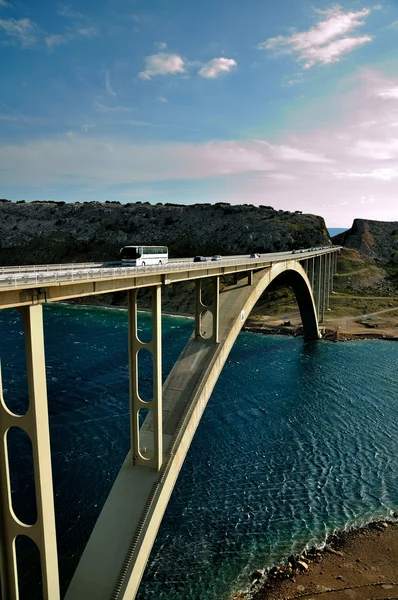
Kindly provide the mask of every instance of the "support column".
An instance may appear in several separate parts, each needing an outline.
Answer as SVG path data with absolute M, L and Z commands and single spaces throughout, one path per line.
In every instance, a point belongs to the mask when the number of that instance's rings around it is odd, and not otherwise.
M 307 274 L 313 293 L 314 297 L 315 296 L 314 283 L 314 263 L 315 259 L 313 258 L 312 258 L 308 260 L 308 270 Z
M 39 548 L 40 554 L 43 588 L 43 599 L 48 600 L 60 600 L 59 584 L 51 458 L 47 398 L 42 305 L 25 306 L 19 309 L 24 321 L 29 404 L 27 412 L 21 416 L 12 413 L 4 402 L 0 371 L 0 432 L 2 448 L 0 454 L 0 522 L 1 587 L 3 600 L 18 600 L 19 596 L 15 540 L 18 535 L 23 535 L 32 539 Z M 15 517 L 12 506 L 7 439 L 7 431 L 14 426 L 23 429 L 30 438 L 32 445 L 37 513 L 37 522 L 33 525 L 27 525 Z
M 322 272 L 322 278 L 321 305 L 321 317 L 320 322 L 323 323 L 324 321 L 325 312 L 326 290 L 327 271 L 326 266 L 326 254 L 322 255 L 321 254 Z
M 248 273 L 248 284 L 249 286 L 253 284 L 253 272 L 251 269 Z
M 327 259 L 327 274 L 326 295 L 326 309 L 329 310 L 330 306 L 330 289 L 331 287 L 332 269 L 331 261 L 333 257 L 330 253 L 326 255 Z
M 152 286 L 152 340 L 146 344 L 139 339 L 137 323 L 138 318 L 137 289 L 128 291 L 128 311 L 129 345 L 130 395 L 131 450 L 134 465 L 146 466 L 160 470 L 163 460 L 162 425 L 162 366 L 161 327 L 161 285 Z M 152 380 L 152 399 L 148 402 L 143 401 L 139 395 L 139 374 L 138 355 L 141 349 L 146 349 L 151 352 L 153 365 Z M 151 411 L 153 426 L 152 448 L 141 448 L 140 439 L 139 412 L 142 408 Z
M 317 256 L 315 259 L 315 289 L 316 293 L 315 294 L 316 308 L 318 321 L 320 321 L 320 317 L 321 295 L 321 291 L 322 269 L 321 256 Z
M 195 293 L 195 335 L 196 339 L 210 340 L 215 343 L 219 343 L 219 276 L 217 276 L 212 278 L 212 292 L 213 296 L 211 304 L 207 306 L 202 301 L 202 285 L 203 279 L 196 280 Z M 211 336 L 206 338 L 202 334 L 202 313 L 206 311 L 211 312 L 213 319 Z

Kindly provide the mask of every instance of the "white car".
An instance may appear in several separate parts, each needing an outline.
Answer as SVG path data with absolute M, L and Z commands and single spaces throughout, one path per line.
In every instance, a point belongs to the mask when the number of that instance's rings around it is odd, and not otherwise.
M 221 258 L 221 255 L 214 255 L 211 259 L 211 261 L 216 261 L 221 260 L 222 256 Z

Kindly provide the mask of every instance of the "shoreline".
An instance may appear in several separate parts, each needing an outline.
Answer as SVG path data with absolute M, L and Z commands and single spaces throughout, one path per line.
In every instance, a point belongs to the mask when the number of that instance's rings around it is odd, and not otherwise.
M 340 342 L 358 340 L 376 339 L 392 341 L 398 341 L 398 332 L 391 329 L 377 332 L 376 331 L 340 330 L 340 327 L 334 328 L 325 326 L 321 326 L 322 339 L 335 342 Z M 299 337 L 303 336 L 303 330 L 302 326 L 264 325 L 252 324 L 248 318 L 250 324 L 242 326 L 242 331 L 246 331 L 266 335 L 282 335 L 286 336 Z
M 323 548 L 313 547 L 298 554 L 289 556 L 284 563 L 276 565 L 267 571 L 259 569 L 251 573 L 251 584 L 247 590 L 237 592 L 231 596 L 231 600 L 288 600 L 304 597 L 312 600 L 335 600 L 350 598 L 358 600 L 369 600 L 373 598 L 394 600 L 398 599 L 398 513 L 394 512 L 389 519 L 373 521 L 365 526 L 335 533 L 328 537 Z M 377 595 L 370 595 L 368 590 L 377 591 Z

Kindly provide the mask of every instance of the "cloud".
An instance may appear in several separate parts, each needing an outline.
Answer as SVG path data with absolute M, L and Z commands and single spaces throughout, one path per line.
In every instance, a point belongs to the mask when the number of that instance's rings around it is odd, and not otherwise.
M 113 90 L 110 79 L 110 75 L 109 71 L 106 71 L 105 76 L 105 85 L 108 92 L 111 96 L 115 96 L 117 95 L 115 91 Z
M 289 54 L 297 54 L 300 61 L 304 61 L 304 68 L 311 68 L 315 63 L 326 64 L 339 61 L 341 56 L 368 42 L 372 41 L 372 36 L 366 35 L 358 37 L 348 37 L 346 35 L 365 23 L 363 19 L 370 14 L 370 9 L 365 9 L 355 12 L 350 11 L 343 13 L 339 7 L 334 7 L 326 11 L 327 18 L 307 31 L 295 33 L 289 36 L 276 36 L 258 44 L 257 49 L 271 51 L 274 55 Z
M 79 12 L 75 11 L 71 9 L 70 5 L 64 5 L 59 8 L 58 13 L 61 16 L 74 20 L 78 20 L 83 19 L 85 18 L 83 14 Z
M 12 18 L 8 19 L 0 19 L 0 29 L 8 36 L 15 39 L 24 48 L 31 48 L 35 46 L 37 41 L 37 37 L 39 30 L 37 26 L 34 22 L 27 18 L 17 20 Z
M 0 0 L 0 7 L 3 7 L 1 6 L 5 7 L 9 6 L 9 3 L 5 1 L 7 0 Z
M 112 106 L 106 105 L 99 101 L 95 101 L 94 106 L 97 111 L 97 112 L 104 113 L 132 112 L 132 107 L 128 107 L 121 105 L 116 105 Z
M 53 34 L 45 36 L 45 42 L 47 46 L 51 50 L 57 46 L 63 45 L 80 38 L 92 38 L 98 35 L 98 30 L 94 27 L 77 27 L 73 29 L 70 28 L 62 34 Z
M 207 64 L 200 69 L 198 73 L 201 77 L 214 79 L 213 78 L 218 78 L 221 74 L 230 72 L 233 68 L 237 66 L 237 62 L 235 60 L 226 58 L 215 58 L 210 60 Z
M 158 50 L 165 50 L 167 47 L 167 43 L 165 42 L 156 42 L 156 46 L 160 49 Z
M 375 94 L 378 96 L 385 99 L 391 99 L 398 100 L 398 86 L 392 88 L 379 91 Z
M 398 168 L 394 167 L 389 167 L 387 168 L 380 168 L 374 169 L 368 172 L 364 172 L 360 173 L 353 172 L 339 173 L 334 175 L 339 179 L 362 178 L 369 178 L 378 180 L 389 181 L 398 178 Z
M 67 37 L 63 35 L 59 34 L 53 34 L 45 37 L 45 42 L 47 46 L 49 49 L 53 49 L 54 47 L 59 46 L 65 44 L 69 41 Z
M 350 155 L 365 158 L 376 160 L 386 161 L 387 160 L 398 159 L 398 138 L 389 138 L 391 139 L 381 140 L 363 139 L 356 142 L 354 146 L 349 151 Z
M 9 122 L 18 122 L 25 121 L 25 119 L 21 116 L 17 114 L 0 114 L 0 121 Z
M 329 163 L 333 162 L 331 159 L 327 158 L 322 154 L 316 154 L 303 149 L 295 148 L 283 145 L 275 145 L 263 140 L 255 140 L 256 143 L 266 146 L 271 156 L 275 159 L 282 161 L 304 162 L 315 163 Z
M 86 133 L 91 129 L 95 127 L 95 125 L 93 124 L 85 124 L 81 126 L 81 130 L 85 132 Z
M 159 53 L 154 55 L 149 56 L 145 58 L 146 67 L 144 71 L 139 73 L 139 77 L 143 79 L 148 80 L 152 77 L 159 75 L 163 75 L 183 73 L 185 72 L 184 61 L 181 56 L 175 54 Z
M 168 100 L 164 97 L 158 97 L 158 100 L 163 103 L 168 103 Z

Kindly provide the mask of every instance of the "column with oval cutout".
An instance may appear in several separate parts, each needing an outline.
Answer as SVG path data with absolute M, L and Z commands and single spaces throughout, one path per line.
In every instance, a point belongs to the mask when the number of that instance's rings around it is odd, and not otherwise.
M 134 465 L 148 466 L 160 470 L 163 460 L 162 427 L 162 365 L 161 324 L 161 285 L 152 286 L 152 339 L 148 342 L 143 342 L 138 338 L 137 316 L 138 318 L 137 289 L 128 290 L 128 321 L 130 389 L 130 413 L 131 449 Z M 139 395 L 139 375 L 138 354 L 143 349 L 148 350 L 152 355 L 152 388 L 153 392 L 151 401 L 144 401 Z M 151 413 L 153 428 L 152 448 L 143 448 L 140 443 L 140 434 L 139 415 L 141 410 L 147 410 Z
M 60 600 L 53 490 L 47 396 L 44 345 L 42 305 L 37 304 L 18 308 L 24 321 L 29 400 L 29 405 L 25 414 L 17 415 L 7 408 L 3 397 L 1 375 L 0 371 L 0 432 L 2 445 L 0 455 L 0 524 L 1 586 L 3 600 L 17 600 L 19 596 L 15 539 L 20 535 L 29 537 L 37 546 L 40 553 L 43 588 L 43 599 L 48 600 Z M 11 427 L 21 428 L 29 437 L 32 444 L 37 513 L 37 521 L 30 525 L 21 521 L 15 514 L 12 503 L 8 454 L 7 433 Z

